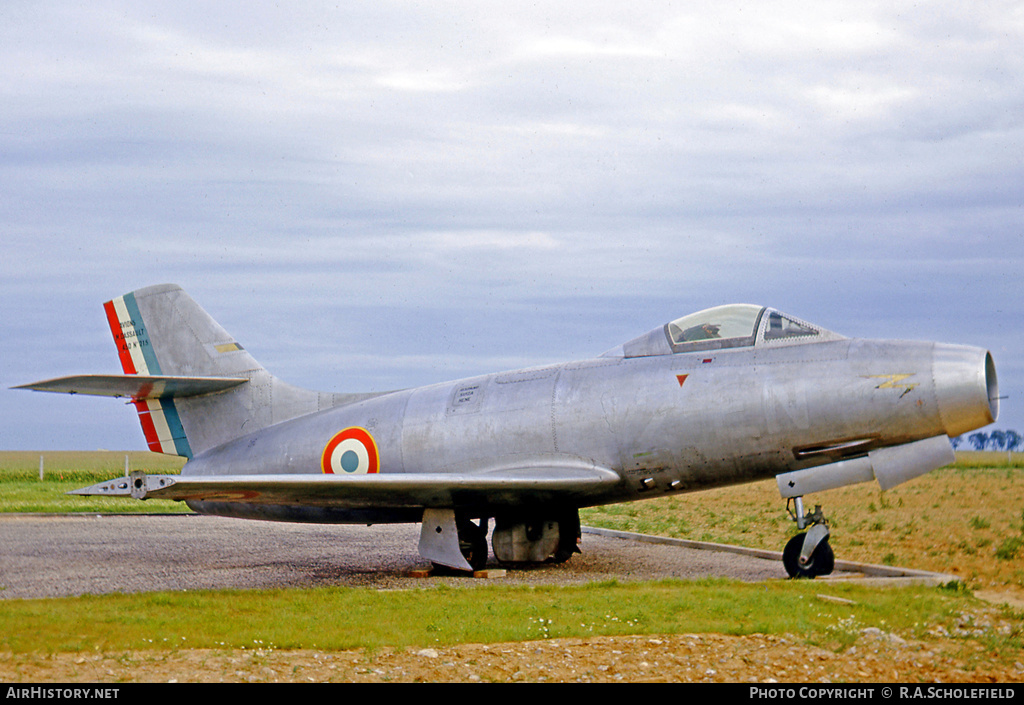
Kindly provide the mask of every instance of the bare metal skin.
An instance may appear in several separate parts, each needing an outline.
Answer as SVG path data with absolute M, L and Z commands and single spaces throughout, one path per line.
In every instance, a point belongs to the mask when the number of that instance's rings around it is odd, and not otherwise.
M 819 510 L 804 514 L 803 495 L 875 478 L 885 489 L 953 461 L 949 438 L 993 422 L 998 414 L 998 389 L 992 355 L 980 348 L 924 342 L 849 339 L 769 308 L 745 305 L 722 306 L 681 318 L 592 359 L 500 373 L 381 394 L 330 394 L 295 388 L 272 376 L 178 286 L 160 285 L 129 293 L 105 305 L 125 374 L 67 377 L 27 385 L 23 388 L 129 397 L 135 402 L 150 449 L 189 457 L 180 476 L 132 475 L 76 491 L 80 493 L 180 499 L 198 512 L 247 518 L 326 523 L 422 523 L 420 554 L 438 564 L 468 570 L 486 561 L 489 520 L 495 519 L 491 542 L 496 557 L 507 563 L 566 560 L 578 548 L 580 507 L 630 501 L 775 477 L 799 529 L 810 529 L 792 539 L 783 559 L 794 577 L 812 577 L 832 571 L 827 522 Z

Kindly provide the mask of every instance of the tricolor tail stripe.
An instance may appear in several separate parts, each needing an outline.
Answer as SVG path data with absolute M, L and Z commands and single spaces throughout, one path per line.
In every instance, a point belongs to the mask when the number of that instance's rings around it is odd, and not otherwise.
M 123 370 L 128 374 L 158 375 L 162 374 L 141 315 L 136 302 L 134 294 L 130 293 L 106 303 L 104 307 L 107 313 L 108 322 L 118 348 Z
M 123 371 L 127 374 L 137 374 L 138 372 L 135 367 L 121 327 L 120 315 L 115 306 L 115 301 L 109 301 L 104 304 L 104 308 L 110 329 L 114 339 L 118 352 Z M 117 301 L 123 301 L 123 297 Z
M 126 374 L 161 375 L 161 369 L 133 293 L 129 293 L 106 303 L 104 307 L 110 328 L 116 344 L 123 370 Z M 140 421 L 148 446 L 152 451 L 192 458 L 192 453 L 178 411 L 171 398 L 144 400 L 133 400 L 139 415 Z
M 161 399 L 139 400 L 134 401 L 148 446 L 151 451 L 191 458 L 192 453 L 173 400 L 169 398 Z

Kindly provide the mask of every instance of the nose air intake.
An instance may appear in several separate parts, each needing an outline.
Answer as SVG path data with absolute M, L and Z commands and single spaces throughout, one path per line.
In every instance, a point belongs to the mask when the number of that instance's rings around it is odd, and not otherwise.
M 954 437 L 997 421 L 999 408 L 997 375 L 991 354 L 984 349 L 966 346 L 935 344 L 933 354 L 933 375 L 939 411 L 943 427 L 949 437 Z

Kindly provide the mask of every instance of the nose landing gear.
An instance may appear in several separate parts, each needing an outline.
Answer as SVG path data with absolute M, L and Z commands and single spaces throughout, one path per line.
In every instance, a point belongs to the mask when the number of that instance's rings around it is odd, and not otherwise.
M 791 578 L 812 578 L 831 574 L 834 567 L 834 554 L 828 542 L 829 534 L 828 523 L 821 511 L 821 506 L 817 504 L 814 512 L 804 515 L 802 497 L 792 498 L 793 506 L 787 500 L 787 510 L 801 530 L 810 525 L 810 530 L 792 537 L 783 551 L 783 565 Z

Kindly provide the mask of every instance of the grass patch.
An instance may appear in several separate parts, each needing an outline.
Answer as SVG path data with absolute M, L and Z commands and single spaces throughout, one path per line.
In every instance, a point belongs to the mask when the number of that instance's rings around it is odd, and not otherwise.
M 970 453 L 964 462 L 934 471 L 884 492 L 873 482 L 826 491 L 805 499 L 807 508 L 820 503 L 833 531 L 830 541 L 838 559 L 925 569 L 961 577 L 974 587 L 1010 586 L 1024 593 L 1024 573 L 1019 564 L 1024 548 L 1024 468 L 1006 466 L 994 468 L 975 467 L 976 455 L 991 455 Z M 580 515 L 585 525 L 780 551 L 795 530 L 773 479 L 751 484 L 583 510 Z M 1006 453 L 995 453 L 1005 461 Z
M 0 651 L 50 653 L 87 650 L 262 648 L 339 650 L 503 642 L 550 638 L 645 634 L 712 633 L 732 634 L 791 633 L 823 645 L 844 648 L 850 623 L 919 638 L 938 629 L 953 634 L 974 599 L 954 591 L 925 588 L 877 590 L 851 585 L 824 585 L 801 581 L 752 584 L 718 580 L 643 583 L 599 583 L 583 586 L 444 588 L 402 591 L 380 591 L 358 588 L 330 588 L 305 590 L 168 592 L 146 594 L 7 601 L 0 615 Z M 822 594 L 843 600 L 840 604 L 824 600 Z
M 191 511 L 182 503 L 165 500 L 136 501 L 130 498 L 86 497 L 65 494 L 70 491 L 101 482 L 124 474 L 126 455 L 130 470 L 142 470 L 149 473 L 172 474 L 178 473 L 184 463 L 183 458 L 146 452 L 95 451 L 91 452 L 59 451 L 2 451 L 0 455 L 0 512 L 11 512 L 174 513 Z M 43 479 L 40 481 L 40 456 L 43 460 Z
M 959 469 L 986 468 L 1024 468 L 1024 453 L 999 451 L 962 451 L 956 451 L 956 461 L 951 467 Z

